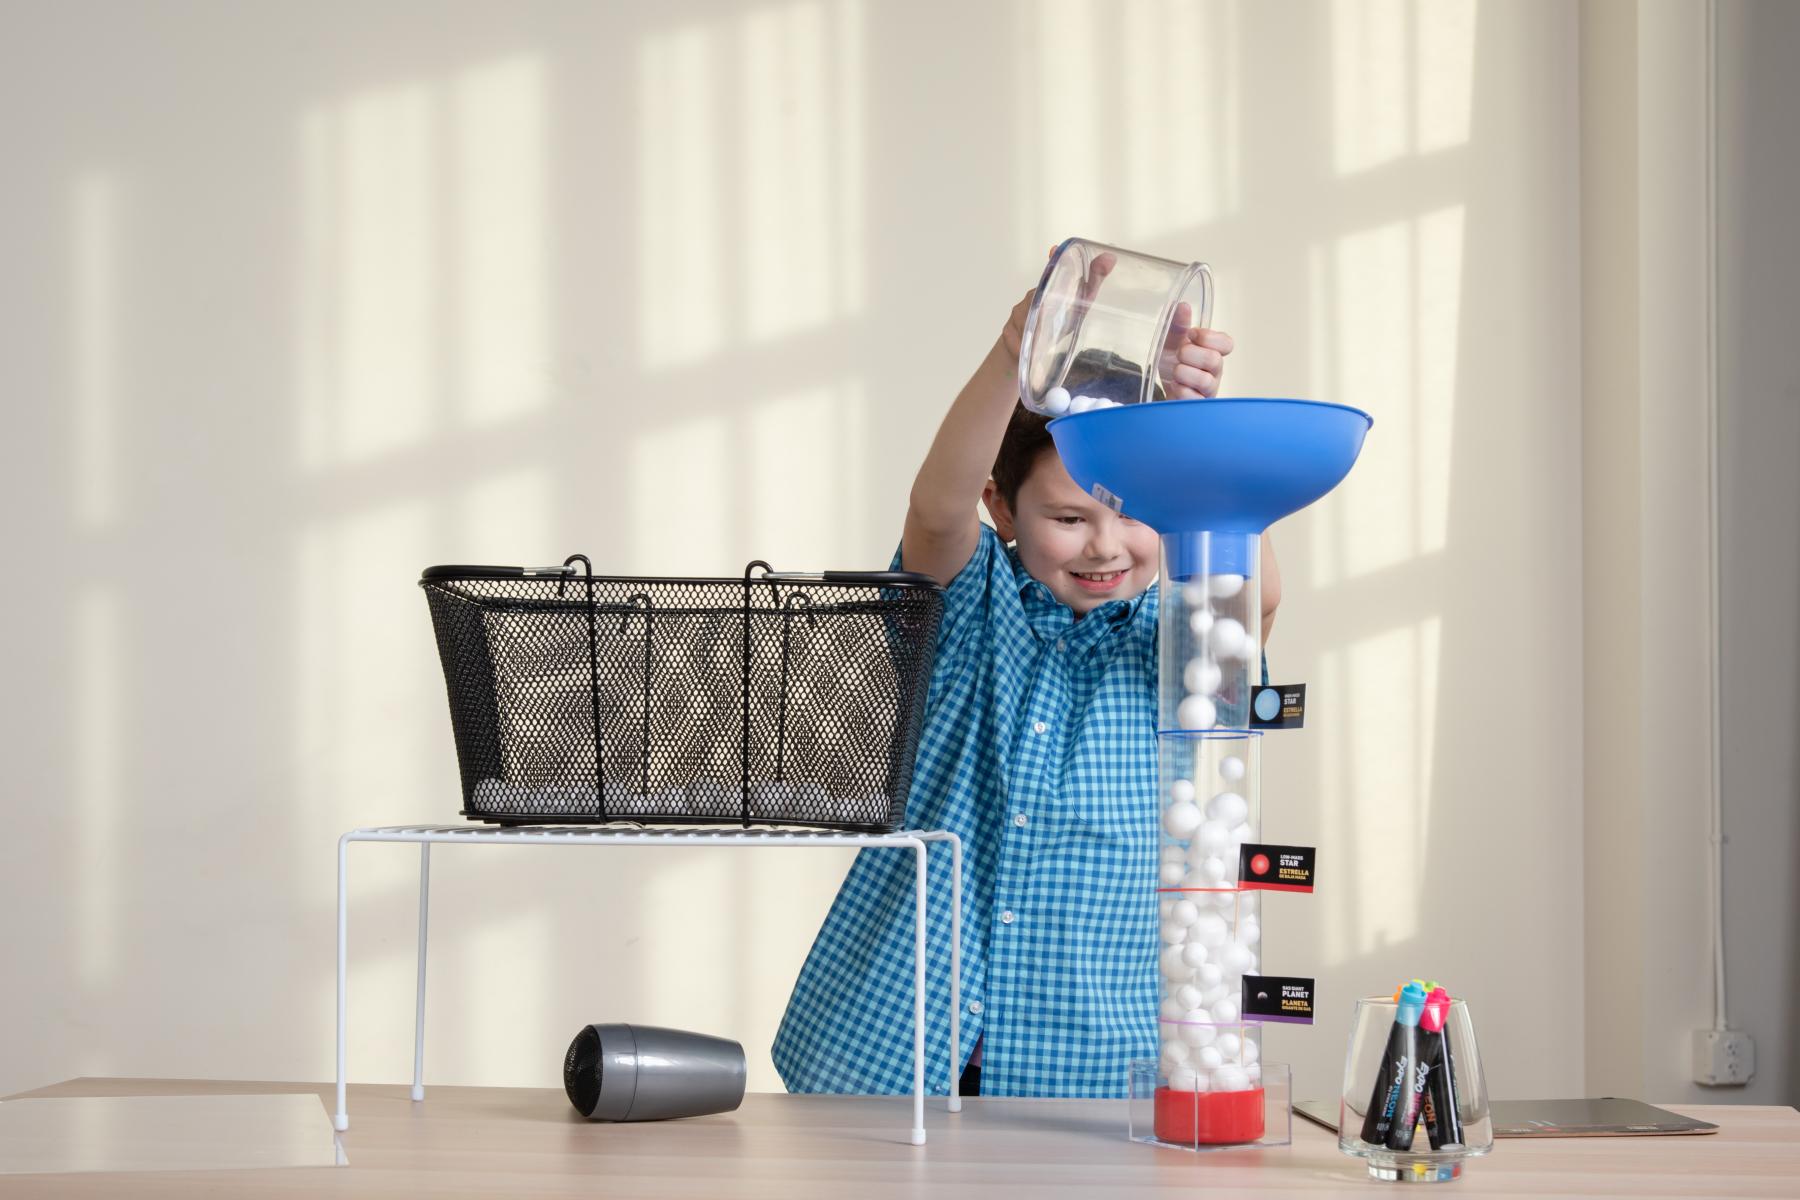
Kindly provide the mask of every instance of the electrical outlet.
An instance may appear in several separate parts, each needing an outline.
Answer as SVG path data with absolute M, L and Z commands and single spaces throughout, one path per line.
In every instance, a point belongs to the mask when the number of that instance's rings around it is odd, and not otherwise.
M 1696 1030 L 1693 1036 L 1693 1077 L 1696 1082 L 1710 1086 L 1737 1086 L 1747 1084 L 1754 1074 L 1754 1044 L 1749 1034 L 1741 1030 Z

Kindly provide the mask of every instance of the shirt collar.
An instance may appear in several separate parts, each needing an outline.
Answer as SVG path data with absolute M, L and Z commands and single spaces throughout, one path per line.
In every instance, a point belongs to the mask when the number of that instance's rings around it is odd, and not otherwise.
M 1006 551 L 1013 569 L 1028 626 L 1039 640 L 1060 640 L 1069 648 L 1085 648 L 1132 626 L 1154 588 L 1149 589 L 1128 600 L 1111 601 L 1092 610 L 1077 622 L 1072 608 L 1057 599 L 1047 585 L 1031 576 L 1021 563 L 1016 545 L 1009 545 Z

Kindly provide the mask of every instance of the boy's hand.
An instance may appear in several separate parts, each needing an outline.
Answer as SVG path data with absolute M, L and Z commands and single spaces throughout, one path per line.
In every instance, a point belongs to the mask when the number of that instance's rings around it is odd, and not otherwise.
M 1158 365 L 1166 396 L 1171 399 L 1187 399 L 1217 396 L 1225 358 L 1234 348 L 1234 340 L 1226 333 L 1194 326 L 1191 305 L 1183 302 L 1177 305 Z

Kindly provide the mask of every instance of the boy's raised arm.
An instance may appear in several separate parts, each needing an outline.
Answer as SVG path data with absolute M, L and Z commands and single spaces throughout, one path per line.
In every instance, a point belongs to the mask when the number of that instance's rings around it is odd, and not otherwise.
M 973 555 L 979 535 L 977 507 L 1018 398 L 1017 366 L 1024 321 L 1032 295 L 1028 292 L 1013 310 L 1002 333 L 955 400 L 939 428 L 913 484 L 902 538 L 902 568 L 930 575 L 946 585 L 958 575 Z

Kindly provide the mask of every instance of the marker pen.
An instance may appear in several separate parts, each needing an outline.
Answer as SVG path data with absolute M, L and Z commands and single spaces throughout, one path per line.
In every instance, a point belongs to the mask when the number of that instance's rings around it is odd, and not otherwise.
M 1374 1145 L 1385 1145 L 1407 1095 L 1414 1065 L 1418 1060 L 1417 1027 L 1421 1018 L 1426 992 L 1417 982 L 1405 984 L 1398 995 L 1396 1016 L 1386 1044 L 1361 1132 L 1362 1141 Z
M 1416 1058 L 1410 1063 L 1403 1094 L 1395 1117 L 1387 1133 L 1386 1145 L 1391 1150 L 1406 1151 L 1412 1148 L 1420 1115 L 1430 1100 L 1428 1090 L 1435 1065 L 1441 1057 L 1443 1042 L 1442 1026 L 1448 1010 L 1448 994 L 1434 984 L 1424 1001 L 1416 1037 Z M 1427 1128 L 1434 1149 L 1438 1148 L 1435 1128 Z M 1427 1124 L 1435 1118 L 1435 1111 Z
M 1426 1120 L 1428 1137 L 1432 1149 L 1455 1148 L 1464 1144 L 1454 1077 L 1455 1070 L 1446 1025 L 1452 998 L 1439 986 L 1427 998 L 1421 1021 L 1422 1050 L 1430 1067 L 1430 1077 L 1426 1098 Z

